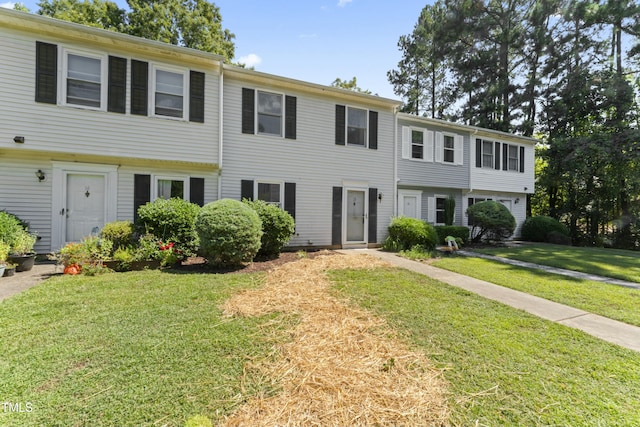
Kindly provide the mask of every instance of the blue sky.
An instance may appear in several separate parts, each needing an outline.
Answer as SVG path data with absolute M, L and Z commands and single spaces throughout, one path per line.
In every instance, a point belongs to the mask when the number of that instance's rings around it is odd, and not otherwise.
M 396 67 L 401 56 L 396 44 L 400 36 L 411 32 L 422 9 L 429 0 L 401 0 L 396 2 L 376 0 L 218 0 L 213 2 L 220 8 L 224 27 L 235 33 L 236 61 L 243 60 L 260 71 L 315 83 L 329 85 L 337 78 L 348 80 L 355 76 L 359 86 L 381 96 L 396 99 L 392 86 L 388 83 L 386 73 Z M 22 2 L 32 11 L 36 11 L 38 0 Z M 121 7 L 126 7 L 126 0 L 116 0 Z

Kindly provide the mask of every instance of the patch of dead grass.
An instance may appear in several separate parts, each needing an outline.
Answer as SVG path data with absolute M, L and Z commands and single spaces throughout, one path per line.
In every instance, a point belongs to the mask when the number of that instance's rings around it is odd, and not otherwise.
M 311 259 L 303 259 L 280 266 L 269 273 L 263 287 L 241 292 L 226 302 L 223 308 L 228 316 L 256 316 L 276 312 L 297 314 L 300 320 L 293 332 L 292 340 L 281 347 L 275 360 L 258 367 L 265 375 L 279 382 L 282 391 L 273 396 L 258 396 L 251 399 L 225 420 L 224 426 L 301 426 L 416 425 L 444 425 L 449 417 L 445 398 L 446 384 L 441 371 L 433 367 L 424 355 L 408 348 L 382 320 L 331 295 L 330 283 L 323 273 L 328 270 L 351 268 L 373 268 L 389 265 L 376 258 L 362 254 L 332 255 L 327 254 Z

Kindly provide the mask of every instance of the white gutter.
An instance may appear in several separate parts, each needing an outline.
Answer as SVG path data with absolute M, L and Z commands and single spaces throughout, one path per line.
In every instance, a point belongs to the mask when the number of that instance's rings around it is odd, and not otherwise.
M 398 115 L 399 107 L 395 105 L 394 110 L 394 133 L 393 131 L 394 143 L 393 145 L 394 149 L 393 159 L 394 163 L 394 168 L 393 197 L 393 203 L 392 212 L 393 216 L 398 216 L 398 183 L 399 181 L 398 172 Z
M 223 111 L 223 97 L 224 63 L 222 59 L 220 61 L 219 84 L 219 104 L 218 108 L 219 114 L 219 128 L 218 135 L 219 141 L 218 160 L 217 199 L 218 200 L 222 199 L 222 178 L 223 156 L 223 139 L 224 135 L 223 128 L 223 120 L 224 116 Z

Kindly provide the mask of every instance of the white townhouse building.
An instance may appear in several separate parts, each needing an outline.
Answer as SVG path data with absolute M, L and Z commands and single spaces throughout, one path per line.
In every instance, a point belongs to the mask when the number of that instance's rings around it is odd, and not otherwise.
M 534 139 L 397 113 L 402 102 L 229 66 L 217 55 L 7 9 L 0 10 L 0 207 L 27 221 L 40 238 L 35 247 L 38 252 L 54 251 L 101 229 L 107 221 L 135 219 L 137 207 L 159 197 L 181 197 L 201 205 L 223 198 L 258 199 L 277 204 L 295 217 L 296 229 L 290 247 L 324 248 L 377 246 L 383 242 L 391 217 L 398 215 L 414 216 L 436 224 L 441 222 L 442 199 L 453 194 L 457 201 L 456 224 L 467 225 L 464 210 L 471 203 L 492 198 L 508 206 L 520 225 L 525 217 L 526 195 L 533 192 Z

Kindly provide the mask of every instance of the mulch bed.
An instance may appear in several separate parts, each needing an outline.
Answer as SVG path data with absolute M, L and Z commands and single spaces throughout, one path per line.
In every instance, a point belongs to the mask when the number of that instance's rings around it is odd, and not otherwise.
M 296 261 L 302 258 L 308 258 L 312 259 L 320 255 L 331 253 L 336 253 L 325 250 L 320 251 L 298 252 L 282 252 L 278 257 L 269 259 L 257 259 L 242 266 L 234 267 L 218 267 L 208 264 L 204 258 L 200 257 L 196 257 L 183 261 L 181 266 L 176 270 L 187 272 L 201 273 L 222 274 L 245 273 L 264 272 L 269 271 L 279 266 Z

